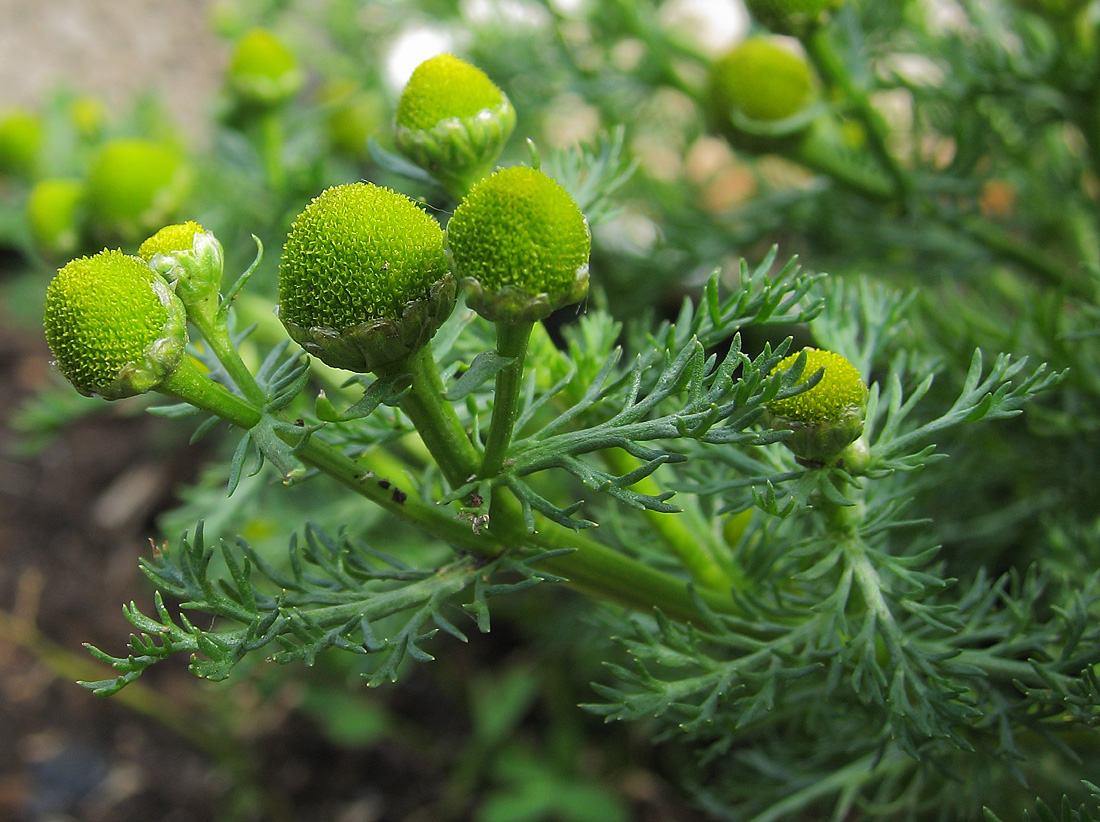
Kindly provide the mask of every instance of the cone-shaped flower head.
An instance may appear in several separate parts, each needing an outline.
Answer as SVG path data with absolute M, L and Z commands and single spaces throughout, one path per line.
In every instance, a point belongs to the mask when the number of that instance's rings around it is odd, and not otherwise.
M 279 278 L 279 316 L 291 337 L 310 353 L 331 365 L 359 372 L 371 371 L 404 358 L 427 342 L 453 309 L 457 290 L 443 250 L 443 233 L 438 223 L 406 196 L 365 182 L 332 187 L 315 198 L 295 220 L 285 245 Z
M 803 385 L 823 369 L 821 379 L 811 388 L 789 397 L 774 400 L 766 406 L 772 418 L 772 428 L 792 430 L 792 434 L 784 443 L 799 457 L 810 462 L 823 463 L 836 456 L 862 433 L 867 394 L 867 389 L 857 369 L 844 357 L 833 352 L 807 348 L 801 352 L 788 356 L 777 364 L 776 371 L 785 371 L 795 365 L 800 356 L 805 356 L 804 368 L 791 387 Z
M 232 92 L 245 104 L 261 106 L 274 106 L 286 101 L 300 90 L 304 82 L 304 75 L 294 54 L 281 40 L 268 30 L 257 28 L 249 31 L 238 41 L 227 70 L 227 83 Z
M 40 117 L 32 111 L 21 108 L 12 108 L 0 114 L 0 172 L 12 173 L 24 177 L 33 177 L 37 167 L 39 154 L 43 141 L 43 125 Z
M 110 237 L 134 242 L 167 222 L 181 205 L 191 182 L 190 168 L 180 150 L 171 145 L 139 139 L 123 139 L 109 142 L 100 147 L 90 161 L 86 182 L 89 213 L 99 231 Z
M 64 178 L 48 178 L 35 184 L 28 195 L 26 213 L 31 232 L 38 246 L 48 255 L 67 256 L 75 252 L 80 244 L 83 217 L 84 185 L 80 180 Z
M 846 0 L 746 0 L 746 5 L 751 15 L 762 24 L 780 33 L 796 33 L 808 26 L 822 20 L 826 13 L 843 5 Z
M 144 393 L 158 386 L 179 366 L 187 342 L 186 319 L 183 305 L 160 276 L 139 259 L 117 251 L 104 251 L 92 256 L 75 259 L 59 270 L 47 288 L 44 322 L 45 335 L 60 371 L 83 394 L 111 399 L 119 399 Z
M 194 221 L 166 226 L 144 241 L 139 248 L 138 255 L 147 262 L 152 269 L 162 275 L 183 301 L 192 319 L 198 311 L 211 323 L 218 306 L 219 290 L 223 272 L 224 257 L 222 247 L 213 234 Z
M 515 112 L 506 95 L 479 69 L 452 55 L 442 54 L 421 63 L 413 72 L 399 100 L 395 115 L 395 144 L 404 155 L 434 176 L 456 197 L 460 197 L 475 182 L 490 171 L 515 125 Z
M 447 246 L 453 269 L 466 291 L 468 304 L 486 318 L 494 321 L 539 320 L 558 308 L 579 301 L 587 293 L 590 239 L 587 223 L 575 201 L 557 182 L 534 168 L 514 167 L 501 170 L 477 184 L 459 205 L 447 226 Z

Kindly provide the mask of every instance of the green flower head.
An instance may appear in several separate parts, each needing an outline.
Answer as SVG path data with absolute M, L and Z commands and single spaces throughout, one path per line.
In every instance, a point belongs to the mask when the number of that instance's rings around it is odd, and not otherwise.
M 867 395 L 867 389 L 858 371 L 852 363 L 839 354 L 807 347 L 801 352 L 788 356 L 777 364 L 776 371 L 786 371 L 795 365 L 800 357 L 805 356 L 805 363 L 800 375 L 790 387 L 795 388 L 805 384 L 821 370 L 821 378 L 813 387 L 788 397 L 774 400 L 767 405 L 773 428 L 791 430 L 792 434 L 784 443 L 799 457 L 810 462 L 823 463 L 836 456 L 862 434 Z
M 472 184 L 488 173 L 515 126 L 515 112 L 506 95 L 479 69 L 452 55 L 442 54 L 421 63 L 411 76 L 399 100 L 395 115 L 395 142 L 399 151 L 438 179 L 456 199 L 460 199 Z
M 447 247 L 454 271 L 466 291 L 468 304 L 489 320 L 499 321 L 543 319 L 559 307 L 579 301 L 587 293 L 590 238 L 587 222 L 573 198 L 558 183 L 540 171 L 526 167 L 513 167 L 496 172 L 475 186 L 457 208 L 447 227 Z
M 27 219 L 36 243 L 46 254 L 68 257 L 78 249 L 81 240 L 85 191 L 83 183 L 79 180 L 63 178 L 50 178 L 36 182 L 29 193 L 26 206 Z
M 278 105 L 296 94 L 302 87 L 305 77 L 293 52 L 278 38 L 267 29 L 257 28 L 249 31 L 238 41 L 227 70 L 227 84 L 243 103 L 265 106 Z
M 165 282 L 141 260 L 118 251 L 105 250 L 93 256 L 77 258 L 61 268 L 47 288 L 44 321 L 45 335 L 60 371 L 83 394 L 111 399 L 119 399 L 144 393 L 157 387 L 179 366 L 188 339 L 184 307 Z
M 44 138 L 41 118 L 34 112 L 21 108 L 11 108 L 0 114 L 0 172 L 7 172 L 26 177 L 33 177 L 36 170 L 40 151 Z
M 99 231 L 107 236 L 128 241 L 135 241 L 167 222 L 180 206 L 190 186 L 191 171 L 181 151 L 172 145 L 140 139 L 123 139 L 104 143 L 90 160 L 86 183 L 89 213 Z
M 279 278 L 279 316 L 293 339 L 328 364 L 356 371 L 370 371 L 404 357 L 429 340 L 454 307 L 455 287 L 443 249 L 443 234 L 439 224 L 408 197 L 367 182 L 332 187 L 315 198 L 295 220 L 285 245 Z
M 785 33 L 795 33 L 804 29 L 808 26 L 817 23 L 829 12 L 843 5 L 846 0 L 746 0 L 746 5 L 751 15 L 762 24 L 778 32 Z
M 813 82 L 811 70 L 806 59 L 777 43 L 773 37 L 751 37 L 741 43 L 716 62 L 711 71 L 711 93 L 714 104 L 726 113 L 731 109 L 752 120 L 770 122 L 784 120 L 797 114 L 807 106 L 812 98 Z

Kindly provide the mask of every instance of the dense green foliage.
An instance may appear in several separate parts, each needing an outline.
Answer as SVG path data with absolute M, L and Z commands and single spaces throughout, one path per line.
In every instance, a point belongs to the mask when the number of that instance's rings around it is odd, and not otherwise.
M 164 522 L 167 541 L 142 567 L 160 592 L 151 609 L 126 608 L 138 631 L 121 657 L 95 651 L 119 676 L 86 685 L 102 695 L 116 692 L 161 659 L 184 651 L 195 675 L 222 680 L 247 658 L 308 662 L 344 651 L 371 685 L 390 681 L 505 613 L 548 660 L 562 647 L 596 681 L 571 697 L 597 717 L 636 722 L 677 755 L 674 775 L 694 804 L 718 819 L 976 819 L 1058 818 L 1096 819 L 1100 765 L 1100 159 L 1100 3 L 923 2 L 751 3 L 772 24 L 793 32 L 816 77 L 797 79 L 798 111 L 769 125 L 714 104 L 743 98 L 736 88 L 716 97 L 713 70 L 730 62 L 653 2 L 530 3 L 531 19 L 463 18 L 456 3 L 375 4 L 369 28 L 350 3 L 264 4 L 263 22 L 291 34 L 304 17 L 329 49 L 302 62 L 309 71 L 381 89 L 382 65 L 360 61 L 402 31 L 411 6 L 461 29 L 468 58 L 516 105 L 519 133 L 499 163 L 539 167 L 576 203 L 591 229 L 590 294 L 582 305 L 556 314 L 479 316 L 449 291 L 400 327 L 415 339 L 348 375 L 292 349 L 273 317 L 275 261 L 258 257 L 191 339 L 208 376 L 172 392 L 187 403 L 153 409 L 170 417 L 207 412 L 196 438 L 224 419 L 247 431 Z M 327 299 L 323 325 L 341 326 L 360 317 L 364 300 L 387 299 L 375 312 L 395 316 L 413 299 L 359 289 L 360 276 L 391 271 L 410 232 L 374 203 L 300 236 L 322 188 L 366 179 L 428 201 L 428 210 L 401 199 L 434 238 L 453 212 L 457 240 L 480 189 L 476 181 L 401 159 L 387 124 L 371 134 L 369 160 L 340 158 L 325 150 L 317 102 L 306 96 L 260 113 L 260 129 L 229 120 L 194 212 L 226 245 L 226 268 L 244 270 L 255 251 L 249 232 L 285 250 L 282 271 L 308 275 L 278 294 L 287 314 Z M 511 247 L 558 223 L 545 195 L 493 217 L 489 244 L 506 265 Z M 791 452 L 799 434 L 767 410 L 825 406 L 826 424 L 847 426 L 838 447 Z M 842 356 L 853 368 L 843 403 L 820 405 L 833 377 L 803 346 Z M 318 247 L 349 256 L 328 275 L 298 262 Z M 470 155 L 469 132 L 445 133 L 437 157 Z M 600 641 L 562 638 L 580 608 Z M 579 248 L 584 221 L 572 222 L 562 243 Z

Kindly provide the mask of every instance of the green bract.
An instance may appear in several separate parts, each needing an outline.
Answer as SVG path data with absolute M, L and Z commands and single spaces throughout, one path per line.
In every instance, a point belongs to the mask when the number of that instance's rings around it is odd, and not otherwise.
M 243 102 L 256 105 L 276 105 L 288 99 L 298 92 L 304 83 L 304 75 L 295 56 L 285 44 L 269 31 L 260 28 L 251 30 L 241 37 L 237 44 L 227 70 L 227 80 L 229 87 Z
M 133 242 L 167 222 L 180 205 L 191 181 L 190 170 L 181 152 L 172 145 L 138 139 L 126 139 L 105 143 L 91 159 L 86 181 L 89 212 L 98 229 L 109 236 Z
M 399 100 L 395 116 L 395 144 L 404 155 L 437 178 L 454 197 L 460 198 L 472 184 L 489 172 L 515 126 L 515 112 L 506 95 L 479 69 L 452 55 L 445 54 L 431 58 L 418 66 L 410 78 Z
M 291 337 L 308 351 L 333 366 L 364 372 L 401 360 L 428 341 L 453 309 L 456 291 L 443 249 L 443 234 L 439 224 L 408 197 L 366 182 L 332 187 L 315 198 L 295 220 L 285 245 L 279 278 L 279 316 Z
M 786 370 L 795 365 L 800 356 L 805 356 L 805 365 L 793 386 L 801 386 L 823 369 L 821 380 L 811 388 L 789 397 L 772 401 L 767 407 L 772 419 L 772 428 L 792 430 L 792 434 L 784 443 L 800 458 L 813 462 L 824 462 L 836 456 L 862 434 L 867 395 L 867 389 L 857 369 L 844 357 L 833 352 L 807 348 L 801 352 L 788 356 L 777 364 L 776 371 Z
M 44 323 L 46 337 L 60 371 L 83 394 L 111 399 L 119 399 L 144 393 L 158 386 L 179 366 L 187 341 L 184 307 L 165 282 L 142 261 L 118 251 L 104 251 L 92 256 L 75 259 L 62 268 L 47 287 Z
M 746 5 L 753 17 L 766 26 L 780 32 L 791 32 L 820 21 L 827 12 L 840 7 L 846 0 L 746 0 Z
M 539 320 L 558 308 L 578 301 L 587 293 L 590 238 L 587 223 L 575 201 L 558 183 L 538 170 L 525 167 L 503 169 L 477 184 L 457 208 L 447 227 L 447 247 L 454 271 L 466 291 L 468 304 L 483 316 L 494 321 Z

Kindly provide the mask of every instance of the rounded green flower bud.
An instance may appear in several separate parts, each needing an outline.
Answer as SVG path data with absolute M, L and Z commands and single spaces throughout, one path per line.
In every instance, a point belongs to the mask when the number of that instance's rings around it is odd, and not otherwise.
M 269 30 L 257 28 L 249 31 L 238 40 L 227 70 L 227 82 L 230 89 L 242 103 L 261 106 L 275 106 L 294 96 L 301 88 L 304 82 L 304 75 L 293 52 Z
M 767 405 L 772 428 L 789 430 L 794 433 L 783 442 L 801 459 L 813 463 L 825 463 L 838 455 L 862 434 L 867 395 L 867 389 L 858 371 L 852 363 L 839 354 L 807 347 L 801 352 L 788 356 L 777 364 L 776 371 L 783 371 L 795 366 L 800 357 L 805 356 L 804 368 L 792 387 L 803 385 L 822 370 L 821 379 L 811 388 L 788 397 L 774 400 Z
M 773 37 L 752 37 L 745 40 L 713 64 L 709 80 L 709 100 L 712 113 L 717 125 L 736 146 L 756 151 L 774 150 L 806 132 L 814 116 L 815 83 L 810 65 L 804 57 L 781 45 Z
M 84 186 L 80 180 L 61 178 L 52 178 L 39 181 L 30 189 L 26 206 L 28 223 L 35 241 L 44 253 L 60 257 L 73 254 L 80 245 L 84 202 Z
M 588 291 L 590 238 L 587 222 L 574 200 L 558 183 L 540 171 L 526 167 L 515 167 L 500 170 L 476 185 L 456 209 L 447 227 L 447 249 L 454 271 L 466 292 L 468 305 L 490 321 L 536 321 L 561 307 L 581 300 Z
M 442 54 L 421 63 L 413 72 L 399 100 L 395 115 L 395 143 L 401 153 L 439 180 L 453 196 L 460 198 L 472 184 L 489 172 L 515 126 L 515 112 L 506 95 L 479 69 L 452 55 Z
M 759 22 L 775 31 L 782 33 L 798 33 L 810 25 L 818 23 L 831 11 L 842 6 L 845 0 L 746 0 L 746 5 L 751 15 Z
M 107 119 L 107 107 L 103 101 L 93 96 L 81 96 L 73 100 L 68 107 L 69 120 L 80 136 L 89 139 L 95 139 L 102 133 L 104 125 Z
M 132 242 L 170 221 L 186 196 L 191 180 L 191 171 L 181 151 L 172 145 L 140 139 L 122 139 L 103 144 L 90 160 L 86 183 L 89 214 L 99 232 L 110 237 Z
M 353 183 L 328 189 L 315 198 L 294 221 L 285 246 L 279 276 L 279 316 L 290 336 L 308 352 L 330 365 L 358 372 L 371 371 L 402 360 L 425 344 L 453 310 L 457 290 L 443 250 L 443 233 L 438 223 L 407 196 L 367 183 Z
M 223 249 L 213 234 L 194 221 L 166 226 L 144 241 L 139 248 L 138 255 L 166 280 L 183 302 L 193 320 L 197 311 L 211 323 L 218 307 L 220 284 L 222 279 L 224 263 Z
M 147 392 L 161 384 L 180 364 L 188 340 L 184 307 L 165 282 L 141 260 L 118 251 L 105 250 L 93 256 L 77 258 L 61 268 L 47 288 L 44 321 L 45 335 L 60 371 L 83 395 L 119 399 Z
M 33 177 L 37 169 L 38 159 L 43 141 L 43 128 L 41 120 L 34 112 L 21 108 L 11 108 L 0 115 L 0 171 L 28 178 Z
M 377 92 L 363 90 L 354 82 L 347 80 L 335 80 L 326 84 L 320 95 L 320 101 L 325 112 L 325 122 L 328 144 L 334 151 L 353 159 L 361 160 L 369 158 L 368 142 L 387 119 L 385 102 Z

